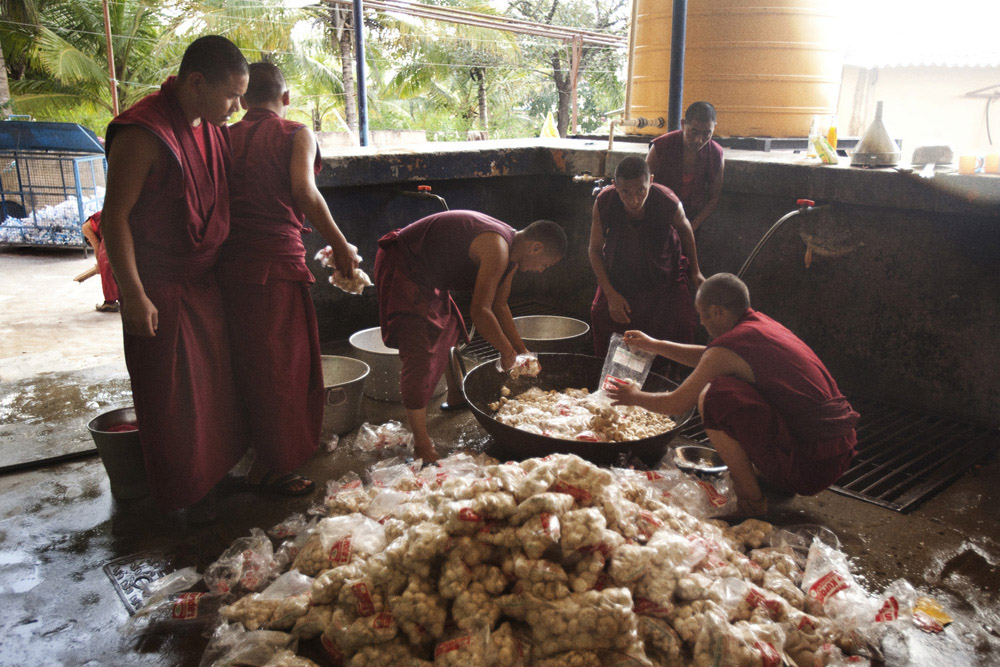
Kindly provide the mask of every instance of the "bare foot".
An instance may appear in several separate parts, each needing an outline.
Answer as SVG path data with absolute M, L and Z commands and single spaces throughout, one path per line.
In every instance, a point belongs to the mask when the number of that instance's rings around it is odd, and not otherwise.
M 415 455 L 422 460 L 424 465 L 435 462 L 442 458 L 433 446 L 428 447 L 430 448 L 418 447 L 415 448 Z
M 756 499 L 750 499 L 743 497 L 737 497 L 737 511 L 745 518 L 760 518 L 766 516 L 768 509 L 768 503 L 767 498 L 763 493 Z

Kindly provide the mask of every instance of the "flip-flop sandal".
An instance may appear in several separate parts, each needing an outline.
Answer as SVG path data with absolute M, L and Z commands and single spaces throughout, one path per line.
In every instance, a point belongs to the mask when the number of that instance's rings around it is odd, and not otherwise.
M 272 480 L 268 475 L 255 487 L 259 490 L 278 495 L 289 497 L 301 497 L 311 494 L 314 490 L 316 486 L 314 482 L 296 473 L 289 473 Z M 297 483 L 301 485 L 301 488 L 296 488 Z
M 231 493 L 236 493 L 249 490 L 254 486 L 250 483 L 245 475 L 236 475 L 228 472 L 217 485 L 217 489 L 222 492 Z

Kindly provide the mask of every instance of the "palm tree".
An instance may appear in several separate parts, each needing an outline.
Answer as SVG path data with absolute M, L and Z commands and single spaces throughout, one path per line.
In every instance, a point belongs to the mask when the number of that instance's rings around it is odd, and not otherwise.
M 5 116 L 9 115 L 11 96 L 7 71 L 9 62 L 5 56 L 6 49 L 11 49 L 12 54 L 25 54 L 32 37 L 40 27 L 37 8 L 33 0 L 0 0 L 0 17 L 3 27 L 0 31 L 0 112 Z M 20 64 L 20 59 L 14 59 L 14 63 Z

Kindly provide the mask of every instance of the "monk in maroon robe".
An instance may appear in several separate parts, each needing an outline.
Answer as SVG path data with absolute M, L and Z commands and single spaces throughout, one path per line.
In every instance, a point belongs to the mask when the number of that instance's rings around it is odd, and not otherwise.
M 590 262 L 599 283 L 591 310 L 595 355 L 606 356 L 611 334 L 629 329 L 640 330 L 655 338 L 687 343 L 694 340 L 696 317 L 688 285 L 689 279 L 697 288 L 704 279 L 699 269 L 693 232 L 675 195 L 667 188 L 651 183 L 648 165 L 639 157 L 631 156 L 623 159 L 616 169 L 614 183 L 599 194 L 594 205 L 589 250 Z
M 82 232 L 85 238 L 94 250 L 96 261 L 101 279 L 104 302 L 96 305 L 96 310 L 103 312 L 119 312 L 119 290 L 107 254 L 101 231 L 101 210 L 89 217 L 82 227 Z
M 230 127 L 233 167 L 230 185 L 230 234 L 222 249 L 218 274 L 226 311 L 236 382 L 255 452 L 255 464 L 248 474 L 248 482 L 256 488 L 287 495 L 304 495 L 314 488 L 313 482 L 294 473 L 318 448 L 324 408 L 324 388 L 317 322 L 310 289 L 315 280 L 306 263 L 302 233 L 306 217 L 331 245 L 336 266 L 344 275 L 352 275 L 358 264 L 357 249 L 348 243 L 335 223 L 314 179 L 323 164 L 311 129 L 284 118 L 291 100 L 281 69 L 263 61 L 249 66 L 249 84 L 241 102 L 248 111 L 241 121 Z
M 500 352 L 503 369 L 511 368 L 517 355 L 528 352 L 516 329 L 507 302 L 515 272 L 541 272 L 559 261 L 566 252 L 566 235 L 555 222 L 540 220 L 519 231 L 485 214 L 466 210 L 454 210 L 429 216 L 381 237 L 375 263 L 375 274 L 382 339 L 388 347 L 398 349 L 402 368 L 400 380 L 402 399 L 414 437 L 416 454 L 427 463 L 439 458 L 426 428 L 426 408 L 447 364 L 451 347 L 466 333 L 464 322 L 448 290 L 473 291 L 471 315 L 478 332 Z M 458 398 L 449 395 L 449 403 Z
M 186 51 L 177 77 L 169 77 L 160 89 L 114 119 L 107 129 L 108 187 L 103 214 L 104 239 L 121 293 L 125 356 L 131 380 L 146 470 L 153 495 L 163 510 L 189 507 L 203 499 L 244 454 L 248 445 L 235 392 L 223 306 L 213 269 L 229 229 L 229 137 L 225 122 L 239 107 L 239 99 L 247 86 L 247 63 L 237 48 L 223 37 L 210 36 L 195 40 Z M 212 519 L 211 507 L 200 506 L 199 520 Z
M 682 129 L 662 135 L 652 141 L 646 159 L 653 176 L 653 182 L 668 187 L 678 196 L 684 207 L 692 228 L 696 232 L 717 207 L 722 194 L 724 162 L 722 146 L 712 140 L 716 124 L 716 113 L 714 107 L 707 102 L 695 102 L 689 106 L 682 121 Z
M 707 347 L 652 340 L 639 332 L 627 332 L 626 343 L 695 368 L 676 391 L 650 395 L 625 384 L 610 392 L 618 404 L 639 405 L 661 413 L 681 415 L 697 403 L 708 437 L 729 468 L 741 513 L 750 516 L 766 514 L 767 501 L 758 484 L 755 470 L 773 486 L 795 494 L 814 495 L 834 484 L 848 468 L 855 454 L 857 415 L 824 365 L 807 345 L 778 322 L 751 309 L 747 287 L 733 274 L 717 274 L 708 279 L 698 291 L 695 304 L 700 318 L 712 339 Z

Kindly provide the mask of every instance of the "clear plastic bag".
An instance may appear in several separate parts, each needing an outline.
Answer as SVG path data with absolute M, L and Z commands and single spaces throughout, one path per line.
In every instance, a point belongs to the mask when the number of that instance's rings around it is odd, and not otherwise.
M 511 379 L 526 378 L 533 378 L 538 376 L 541 371 L 541 366 L 537 357 L 534 353 L 527 352 L 516 356 L 514 363 L 511 368 L 507 371 Z M 503 372 L 501 360 L 497 359 L 496 366 L 498 371 Z
M 333 251 L 331 246 L 326 246 L 318 251 L 313 259 L 320 262 L 322 266 L 332 269 L 332 271 L 329 281 L 332 285 L 350 294 L 361 294 L 364 288 L 373 284 L 369 276 L 359 268 L 356 268 L 353 276 L 346 276 L 337 270 L 333 261 Z M 362 258 L 358 255 L 358 261 L 360 262 Z
M 257 591 L 270 580 L 276 569 L 272 543 L 262 529 L 253 528 L 249 537 L 238 538 L 215 562 L 206 568 L 203 578 L 211 593 L 226 594 L 237 590 L 250 591 Z
M 166 597 L 177 594 L 190 589 L 203 579 L 198 573 L 196 567 L 192 566 L 177 570 L 169 574 L 154 580 L 143 587 L 143 607 L 159 602 Z
M 608 350 L 601 373 L 601 381 L 599 387 L 604 390 L 611 386 L 611 380 L 617 380 L 623 382 L 630 382 L 641 388 L 644 384 L 656 355 L 642 351 L 629 349 L 624 343 L 621 334 L 615 333 L 611 336 Z
M 319 522 L 293 563 L 293 567 L 303 573 L 312 576 L 324 571 L 350 562 L 355 555 L 370 555 L 380 552 L 385 546 L 384 527 L 369 518 L 358 514 L 344 516 L 324 519 Z
M 200 632 L 210 626 L 218 619 L 220 610 L 226 602 L 227 597 L 203 592 L 187 592 L 176 595 L 168 596 L 143 608 L 132 617 L 124 627 L 125 633 L 143 634 L 182 634 L 192 632 Z
M 640 644 L 637 628 L 637 619 L 632 610 L 632 596 L 627 588 L 609 588 L 602 591 L 592 591 L 576 593 L 557 601 L 540 603 L 529 609 L 526 620 L 532 631 L 532 645 L 538 656 L 548 656 L 573 650 L 591 650 L 612 649 L 626 652 Z
M 222 623 L 214 630 L 198 667 L 228 667 L 239 664 L 256 665 L 265 665 L 276 655 L 294 646 L 296 640 L 290 635 L 283 632 L 267 630 L 248 631 L 237 623 Z
M 413 434 L 398 421 L 391 420 L 379 425 L 374 425 L 366 422 L 359 427 L 359 431 L 353 440 L 353 446 L 359 450 L 367 452 L 377 452 L 397 448 L 411 449 L 413 442 Z

